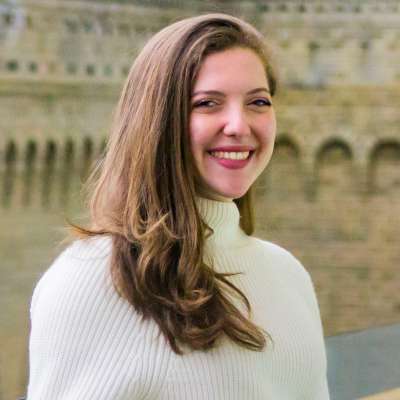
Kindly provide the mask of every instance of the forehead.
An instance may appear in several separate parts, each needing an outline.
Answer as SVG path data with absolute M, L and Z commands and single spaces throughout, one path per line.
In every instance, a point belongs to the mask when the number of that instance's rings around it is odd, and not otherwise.
M 200 67 L 194 88 L 197 90 L 218 89 L 216 86 L 226 86 L 231 87 L 238 86 L 238 87 L 252 85 L 267 86 L 267 79 L 265 67 L 261 59 L 253 50 L 246 48 L 232 48 L 206 56 Z

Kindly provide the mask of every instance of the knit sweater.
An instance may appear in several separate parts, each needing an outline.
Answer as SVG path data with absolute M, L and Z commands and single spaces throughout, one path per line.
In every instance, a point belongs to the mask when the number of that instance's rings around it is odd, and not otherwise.
M 76 241 L 58 256 L 36 285 L 31 302 L 30 370 L 27 400 L 287 400 L 329 400 L 327 380 L 327 364 L 323 332 L 318 304 L 310 274 L 292 254 L 276 244 L 245 234 L 239 225 L 240 214 L 235 203 L 218 201 L 197 197 L 199 212 L 215 233 L 205 241 L 205 254 L 213 260 L 214 268 L 220 272 L 243 272 L 229 278 L 249 299 L 252 310 L 252 320 L 271 334 L 274 344 L 268 340 L 264 351 L 253 351 L 238 345 L 225 337 L 215 349 L 187 352 L 182 356 L 175 354 L 153 320 L 143 321 L 130 304 L 118 295 L 112 284 L 110 273 L 111 238 L 99 237 Z M 238 300 L 237 307 L 245 312 L 245 306 Z

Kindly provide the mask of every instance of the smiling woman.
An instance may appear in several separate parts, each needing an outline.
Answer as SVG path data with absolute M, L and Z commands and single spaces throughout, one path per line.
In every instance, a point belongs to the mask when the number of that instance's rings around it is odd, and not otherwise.
M 268 163 L 272 155 L 276 130 L 276 123 L 271 94 L 264 65 L 261 58 L 251 49 L 240 47 L 234 47 L 211 55 L 204 60 L 195 83 L 192 98 L 192 110 L 190 116 L 190 131 L 191 151 L 195 160 L 197 169 L 201 178 L 197 186 L 202 195 L 216 200 L 229 201 L 243 197 Z
M 249 400 L 329 399 L 323 330 L 313 284 L 307 271 L 292 254 L 278 245 L 253 236 L 252 185 L 271 159 L 276 131 L 276 122 L 272 99 L 276 89 L 276 78 L 264 39 L 256 29 L 240 19 L 224 14 L 211 14 L 185 19 L 168 26 L 151 38 L 132 65 L 121 95 L 104 157 L 93 171 L 87 183 L 91 223 L 85 228 L 71 224 L 72 243 L 56 259 L 37 284 L 31 302 L 30 370 L 28 400 L 81 399 L 114 400 L 150 399 Z

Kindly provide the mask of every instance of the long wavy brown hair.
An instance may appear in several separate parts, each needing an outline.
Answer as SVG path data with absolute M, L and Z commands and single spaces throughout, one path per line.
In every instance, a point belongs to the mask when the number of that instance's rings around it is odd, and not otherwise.
M 190 151 L 188 134 L 191 92 L 202 62 L 207 55 L 234 47 L 250 48 L 262 59 L 272 96 L 276 89 L 276 76 L 271 64 L 270 53 L 261 34 L 249 24 L 237 18 L 223 14 L 209 14 L 182 20 L 164 28 L 150 39 L 133 63 L 114 114 L 110 137 L 103 155 L 93 168 L 86 184 L 88 208 L 90 212 L 90 226 L 85 228 L 69 222 L 71 237 L 86 238 L 97 235 L 108 235 L 112 237 L 111 276 L 117 292 L 130 303 L 143 319 L 152 318 L 156 323 L 176 354 L 185 354 L 179 345 L 185 345 L 194 350 L 212 349 L 224 334 L 239 345 L 255 351 L 263 350 L 270 335 L 251 321 L 251 308 L 248 299 L 228 278 L 237 274 L 219 273 L 205 261 L 203 248 L 206 238 L 214 232 L 202 219 L 196 205 L 196 180 L 199 175 Z M 243 197 L 234 200 L 240 212 L 240 226 L 246 234 L 252 235 L 254 227 L 252 188 Z M 245 304 L 250 316 L 244 316 L 229 298 L 229 293 L 238 296 Z

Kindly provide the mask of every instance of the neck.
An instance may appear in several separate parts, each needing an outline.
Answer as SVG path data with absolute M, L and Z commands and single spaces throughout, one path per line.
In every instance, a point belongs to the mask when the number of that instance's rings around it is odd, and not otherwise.
M 196 202 L 200 215 L 204 221 L 208 225 L 213 229 L 214 233 L 207 240 L 207 244 L 222 247 L 239 245 L 242 241 L 248 237 L 243 231 L 240 226 L 240 214 L 237 205 L 233 200 L 229 201 L 224 201 L 214 200 L 204 197 L 196 196 Z

